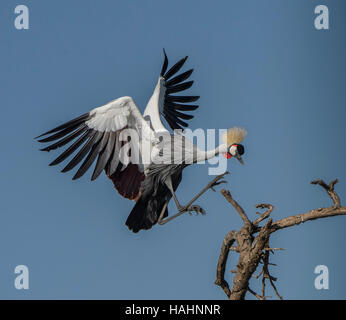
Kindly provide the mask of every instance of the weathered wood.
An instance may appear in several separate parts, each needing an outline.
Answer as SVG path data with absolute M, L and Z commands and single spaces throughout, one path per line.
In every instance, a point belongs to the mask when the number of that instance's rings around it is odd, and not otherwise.
M 269 265 L 272 265 L 269 261 L 270 254 L 277 250 L 285 250 L 282 248 L 271 248 L 269 244 L 270 237 L 273 232 L 286 228 L 301 224 L 312 220 L 346 214 L 346 207 L 341 205 L 340 198 L 334 189 L 337 179 L 327 184 L 323 180 L 319 179 L 311 182 L 324 188 L 333 202 L 333 206 L 326 208 L 317 208 L 305 213 L 295 215 L 273 222 L 269 217 L 274 208 L 271 204 L 259 204 L 254 207 L 267 210 L 263 213 L 257 213 L 261 216 L 252 222 L 243 209 L 236 200 L 233 199 L 231 193 L 227 190 L 221 190 L 222 194 L 225 198 L 235 209 L 241 218 L 244 224 L 242 228 L 238 231 L 232 231 L 227 234 L 223 241 L 218 261 L 215 284 L 221 287 L 230 300 L 244 300 L 247 292 L 249 292 L 261 300 L 268 298 L 265 294 L 266 279 L 268 280 L 278 298 L 283 299 L 279 293 L 274 283 L 277 279 L 269 274 Z M 230 288 L 228 283 L 225 279 L 225 271 L 228 258 L 231 251 L 235 252 L 239 254 L 236 270 L 231 270 L 234 275 L 232 288 Z M 250 289 L 249 284 L 251 277 L 258 278 L 262 275 L 262 290 L 261 295 Z M 264 264 L 260 273 L 257 277 L 253 275 L 260 263 Z M 261 227 L 259 224 L 266 219 L 268 219 L 265 225 Z

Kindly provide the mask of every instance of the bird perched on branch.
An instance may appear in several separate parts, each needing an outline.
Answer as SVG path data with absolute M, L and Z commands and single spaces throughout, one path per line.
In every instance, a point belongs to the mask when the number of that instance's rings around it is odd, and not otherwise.
M 49 166 L 54 166 L 64 161 L 75 152 L 74 156 L 61 171 L 67 172 L 74 168 L 84 159 L 72 179 L 78 179 L 96 162 L 92 175 L 91 180 L 96 179 L 103 170 L 122 196 L 137 201 L 126 222 L 127 227 L 134 232 L 144 229 L 149 229 L 157 223 L 163 224 L 186 211 L 193 211 L 204 213 L 204 209 L 192 204 L 196 197 L 186 205 L 181 205 L 176 197 L 175 192 L 182 179 L 182 171 L 188 165 L 212 158 L 221 153 L 228 158 L 234 157 L 243 163 L 241 156 L 244 152 L 244 147 L 240 144 L 246 135 L 246 130 L 236 127 L 228 130 L 223 143 L 213 150 L 205 151 L 199 149 L 181 133 L 181 129 L 189 125 L 183 120 L 189 120 L 194 117 L 190 114 L 186 113 L 197 109 L 198 105 L 186 104 L 198 100 L 200 96 L 178 96 L 172 94 L 189 89 L 194 81 L 186 81 L 192 73 L 193 69 L 177 74 L 185 63 L 187 56 L 180 60 L 167 71 L 168 59 L 164 50 L 164 61 L 156 87 L 142 115 L 131 97 L 125 96 L 112 101 L 42 134 L 36 138 L 42 143 L 57 141 L 41 150 L 50 151 L 64 146 L 73 141 Z M 169 218 L 167 206 L 172 196 L 175 202 L 179 212 L 175 215 Z M 161 117 L 163 117 L 174 132 L 170 133 L 163 124 Z

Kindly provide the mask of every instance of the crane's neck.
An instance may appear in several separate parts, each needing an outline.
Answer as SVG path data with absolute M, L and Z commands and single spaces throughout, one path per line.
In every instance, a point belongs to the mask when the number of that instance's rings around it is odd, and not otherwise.
M 220 154 L 221 153 L 226 153 L 228 148 L 227 144 L 222 144 L 220 145 L 214 149 L 206 151 L 199 150 L 198 149 L 196 162 L 208 160 Z

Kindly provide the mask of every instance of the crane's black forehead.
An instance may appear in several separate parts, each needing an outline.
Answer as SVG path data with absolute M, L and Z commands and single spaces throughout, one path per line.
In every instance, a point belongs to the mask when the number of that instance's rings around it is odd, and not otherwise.
M 245 149 L 243 145 L 242 144 L 238 144 L 237 148 L 239 155 L 243 155 L 245 151 Z

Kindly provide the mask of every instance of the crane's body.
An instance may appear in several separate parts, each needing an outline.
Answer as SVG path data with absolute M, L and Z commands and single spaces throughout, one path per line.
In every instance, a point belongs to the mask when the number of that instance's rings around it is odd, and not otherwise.
M 176 96 L 171 94 L 191 88 L 193 81 L 184 81 L 189 78 L 193 70 L 189 70 L 172 78 L 178 72 L 188 57 L 182 59 L 166 72 L 168 60 L 164 52 L 165 58 L 158 82 L 143 114 L 139 111 L 132 98 L 127 96 L 116 99 L 83 115 L 57 127 L 39 136 L 49 136 L 38 141 L 45 142 L 58 141 L 40 150 L 49 151 L 62 147 L 72 141 L 74 142 L 57 158 L 49 165 L 57 165 L 70 156 L 79 148 L 78 152 L 61 171 L 66 172 L 72 169 L 84 159 L 73 179 L 78 179 L 96 162 L 91 180 L 95 179 L 104 171 L 111 180 L 118 191 L 123 197 L 137 201 L 126 222 L 130 230 L 137 232 L 142 229 L 148 229 L 169 215 L 167 207 L 169 201 L 173 196 L 179 211 L 183 209 L 176 197 L 175 192 L 182 179 L 182 172 L 185 167 L 193 163 L 208 159 L 220 153 L 230 154 L 230 145 L 237 146 L 245 136 L 245 130 L 237 128 L 232 129 L 232 142 L 226 141 L 214 150 L 206 151 L 199 149 L 179 132 L 175 130 L 189 125 L 184 120 L 193 119 L 192 115 L 180 111 L 194 111 L 199 106 L 186 104 L 197 100 L 199 96 Z M 166 129 L 161 120 L 162 115 L 174 131 L 173 135 Z M 232 155 L 241 160 L 240 155 L 236 146 Z

